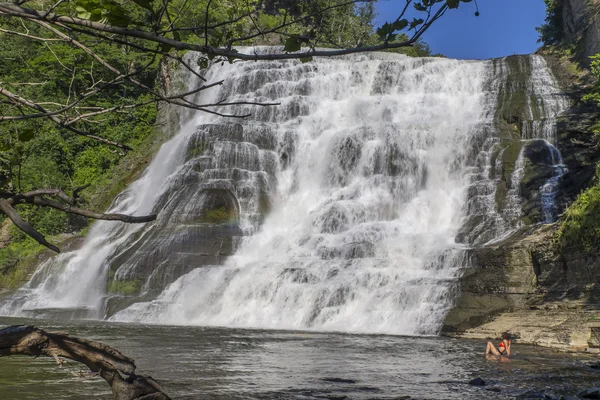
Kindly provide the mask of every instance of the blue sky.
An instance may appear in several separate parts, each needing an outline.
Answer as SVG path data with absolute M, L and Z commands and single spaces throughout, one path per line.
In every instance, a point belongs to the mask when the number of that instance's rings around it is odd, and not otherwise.
M 460 4 L 459 8 L 455 10 L 450 10 L 425 33 L 423 38 L 430 46 L 433 53 L 441 53 L 451 58 L 468 59 L 483 59 L 516 54 L 531 53 L 541 46 L 537 43 L 538 34 L 534 29 L 543 23 L 545 16 L 545 5 L 543 0 L 478 0 L 480 17 L 473 16 L 476 10 L 474 2 Z M 405 2 L 404 0 L 379 0 L 376 7 L 378 13 L 377 22 L 381 24 L 385 22 L 395 20 Z

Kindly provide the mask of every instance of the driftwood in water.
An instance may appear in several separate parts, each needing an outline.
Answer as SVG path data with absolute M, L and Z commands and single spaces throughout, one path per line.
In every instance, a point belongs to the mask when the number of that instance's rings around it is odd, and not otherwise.
M 92 371 L 97 373 L 110 384 L 115 400 L 171 400 L 168 396 L 154 379 L 136 375 L 134 360 L 122 354 L 113 348 L 101 343 L 70 336 L 64 333 L 54 332 L 48 332 L 33 326 L 23 325 L 8 327 L 0 330 L 0 356 L 12 355 L 47 356 L 54 358 L 58 364 L 62 364 L 61 357 L 73 360 L 84 364 Z

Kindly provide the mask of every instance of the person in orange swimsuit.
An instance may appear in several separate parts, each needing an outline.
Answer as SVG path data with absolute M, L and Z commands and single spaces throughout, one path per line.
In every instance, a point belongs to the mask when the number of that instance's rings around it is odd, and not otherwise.
M 511 335 L 507 332 L 503 332 L 501 341 L 500 341 L 497 350 L 492 342 L 488 342 L 485 354 L 492 354 L 498 356 L 510 356 L 511 350 Z

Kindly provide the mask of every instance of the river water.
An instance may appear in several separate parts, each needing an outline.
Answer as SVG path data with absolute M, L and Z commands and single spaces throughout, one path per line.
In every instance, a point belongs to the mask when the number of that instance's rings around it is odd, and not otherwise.
M 49 330 L 57 330 L 106 343 L 135 359 L 139 374 L 154 376 L 173 399 L 398 399 L 408 395 L 413 399 L 509 399 L 532 389 L 557 394 L 575 394 L 582 389 L 592 386 L 600 378 L 600 374 L 586 365 L 589 359 L 516 343 L 511 360 L 486 359 L 483 353 L 485 342 L 434 337 L 419 337 L 219 328 L 122 324 L 102 321 L 83 321 L 75 322 L 2 318 L 1 325 L 31 323 Z M 13 357 L 0 360 L 0 396 L 1 400 L 56 399 L 111 399 L 107 384 L 100 378 L 88 375 L 81 365 L 69 362 L 62 370 L 49 358 Z M 471 386 L 467 383 L 478 376 L 488 382 L 484 388 Z M 500 392 L 488 391 L 496 387 Z
M 81 248 L 44 262 L 25 286 L 0 303 L 1 324 L 27 323 L 105 342 L 137 360 L 139 373 L 154 376 L 174 399 L 394 399 L 507 399 L 532 389 L 570 395 L 593 385 L 599 376 L 579 358 L 515 343 L 516 355 L 510 361 L 484 358 L 484 341 L 462 341 L 435 337 L 456 300 L 456 283 L 466 264 L 465 249 L 504 238 L 523 224 L 521 182 L 530 163 L 525 147 L 542 140 L 553 156 L 539 207 L 546 223 L 557 219 L 556 184 L 565 171 L 556 144 L 555 117 L 569 105 L 542 56 L 483 61 L 411 58 L 390 54 L 373 54 L 323 60 L 225 64 L 206 72 L 211 81 L 226 80 L 217 92 L 199 94 L 198 104 L 221 100 L 279 102 L 279 107 L 240 106 L 239 113 L 253 115 L 237 123 L 205 114 L 188 114 L 171 140 L 164 144 L 142 177 L 117 198 L 111 211 L 137 215 L 158 213 L 157 222 L 138 226 L 103 221 L 94 225 Z M 110 399 L 107 384 L 73 364 L 59 370 L 51 359 L 19 358 L 0 361 L 0 399 Z M 233 218 L 224 226 L 207 225 L 205 212 L 217 209 L 215 198 L 226 201 Z M 498 128 L 507 121 L 522 121 L 521 137 L 514 138 Z M 14 318 L 61 314 L 97 319 L 75 321 Z M 467 384 L 472 378 L 481 377 L 490 384 L 482 389 Z M 502 110 L 521 99 L 524 105 L 517 114 Z M 224 238 L 214 246 L 210 241 L 217 229 Z M 188 77 L 181 80 L 194 88 L 198 84 Z M 517 123 L 509 133 L 518 136 Z

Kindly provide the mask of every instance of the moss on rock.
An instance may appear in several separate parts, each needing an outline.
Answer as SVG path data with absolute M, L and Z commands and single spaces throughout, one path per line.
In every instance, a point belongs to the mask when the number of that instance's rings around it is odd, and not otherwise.
M 140 293 L 141 287 L 141 280 L 137 279 L 113 280 L 115 279 L 109 281 L 107 292 L 110 294 L 119 294 L 127 296 L 135 295 Z

